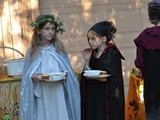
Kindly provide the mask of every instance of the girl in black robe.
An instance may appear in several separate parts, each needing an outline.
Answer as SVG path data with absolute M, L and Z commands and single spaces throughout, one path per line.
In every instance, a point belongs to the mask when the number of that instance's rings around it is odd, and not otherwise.
M 124 90 L 123 79 L 122 72 L 121 59 L 124 59 L 117 48 L 114 43 L 109 43 L 113 38 L 116 31 L 116 29 L 111 22 L 106 21 L 102 21 L 94 25 L 88 32 L 88 42 L 90 46 L 90 48 L 89 49 L 85 49 L 82 53 L 84 57 L 87 66 L 94 70 L 102 70 L 108 72 L 106 73 L 112 75 L 106 78 L 97 78 L 99 77 L 94 78 L 86 77 L 82 74 L 81 81 L 81 100 L 82 116 L 82 120 L 124 120 L 124 111 L 125 107 Z

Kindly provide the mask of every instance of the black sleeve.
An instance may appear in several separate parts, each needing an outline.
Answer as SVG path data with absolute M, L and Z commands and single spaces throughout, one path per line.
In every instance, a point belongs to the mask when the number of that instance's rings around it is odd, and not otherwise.
M 93 69 L 98 69 L 107 71 L 107 72 L 113 76 L 117 76 L 121 75 L 121 58 L 117 50 L 113 48 L 111 49 L 106 53 L 108 54 L 104 54 L 99 58 L 98 59 L 92 56 L 90 63 L 90 67 Z

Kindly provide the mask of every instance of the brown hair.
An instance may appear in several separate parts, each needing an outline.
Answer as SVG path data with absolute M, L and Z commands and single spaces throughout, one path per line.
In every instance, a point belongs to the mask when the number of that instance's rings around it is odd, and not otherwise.
M 89 30 L 89 32 L 90 32 L 94 35 L 95 35 L 100 38 L 103 36 L 99 34 L 92 30 Z
M 98 34 L 102 36 L 106 36 L 107 40 L 109 41 L 113 39 L 114 38 L 114 34 L 115 34 L 117 30 L 114 25 L 113 22 L 110 22 L 106 20 L 107 21 L 102 21 L 97 23 L 90 28 L 90 30 L 94 31 Z

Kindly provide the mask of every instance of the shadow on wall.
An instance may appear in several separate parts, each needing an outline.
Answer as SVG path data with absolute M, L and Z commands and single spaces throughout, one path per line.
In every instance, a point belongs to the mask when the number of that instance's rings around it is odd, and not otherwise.
M 1 0 L 0 3 L 0 46 L 6 46 L 18 49 L 18 50 L 24 54 L 28 45 L 30 41 L 32 30 L 29 25 L 33 18 L 37 17 L 38 13 L 45 14 L 51 13 L 63 20 L 64 22 L 66 32 L 60 37 L 68 52 L 74 69 L 77 71 L 82 70 L 83 65 L 84 61 L 81 54 L 81 51 L 86 48 L 89 47 L 87 41 L 86 35 L 90 27 L 97 22 L 105 20 L 113 21 L 116 26 L 118 30 L 115 42 L 117 42 L 120 47 L 120 51 L 124 48 L 130 43 L 131 43 L 135 34 L 135 31 L 138 31 L 142 26 L 138 24 L 134 24 L 135 27 L 130 27 L 132 21 L 137 21 L 136 17 L 134 17 L 135 13 L 137 13 L 137 9 L 141 11 L 138 15 L 141 17 L 139 14 L 145 15 L 147 11 L 143 7 L 148 1 L 137 0 L 133 1 L 127 0 L 129 1 L 123 0 L 121 1 L 107 0 L 57 0 L 59 1 L 53 0 L 33 0 L 35 1 L 27 0 L 17 0 L 11 1 L 5 0 Z M 5 59 L 12 57 L 20 57 L 16 52 L 5 49 L 1 49 L 0 52 L 0 63 Z M 127 65 L 126 66 L 131 64 L 130 56 L 129 58 L 125 56 Z M 126 32 L 127 33 L 133 34 L 129 39 L 125 36 Z M 127 50 L 122 52 L 122 54 L 126 54 Z M 129 17 L 127 16 L 131 14 L 134 16 Z M 130 47 L 135 48 L 132 44 Z
M 11 1 L 5 0 L 1 0 L 0 3 L 0 10 L 1 8 L 0 15 L 0 47 L 3 49 L 0 49 L 0 65 L 2 65 L 3 64 L 5 59 L 14 58 L 18 58 L 22 56 L 17 52 L 17 51 L 6 48 L 3 47 L 6 46 L 10 48 L 16 49 L 20 52 L 24 54 L 26 53 L 26 48 L 27 48 L 30 41 L 30 37 L 32 32 L 32 30 L 30 27 L 30 23 L 36 14 L 38 14 L 39 11 L 37 1 L 39 0 L 30 1 L 32 0 L 17 0 Z M 5 71 L 6 70 L 2 71 L 5 72 Z
M 82 50 L 88 47 L 87 39 L 86 35 L 90 27 L 97 22 L 105 20 L 113 21 L 116 26 L 118 30 L 115 40 L 116 43 L 118 43 L 118 47 L 122 50 L 122 54 L 124 55 L 128 54 L 127 56 L 123 56 L 127 59 L 126 60 L 124 68 L 129 68 L 134 65 L 133 64 L 133 60 L 130 53 L 128 53 L 129 50 L 134 48 L 135 47 L 132 40 L 136 37 L 137 33 L 135 32 L 139 32 L 142 28 L 142 24 L 141 26 L 142 21 L 140 21 L 140 24 L 134 24 L 137 20 L 137 16 L 139 21 L 144 14 L 145 15 L 147 16 L 147 13 L 144 6 L 146 5 L 147 1 L 137 0 L 132 1 L 128 0 L 114 1 L 116 0 L 73 0 L 62 0 L 56 1 L 50 0 L 46 0 L 45 4 L 44 5 L 44 0 L 40 0 L 40 10 L 41 14 L 46 14 L 51 13 L 63 20 L 64 22 L 66 32 L 61 36 L 60 34 L 60 37 L 68 52 L 74 69 L 79 70 L 77 69 L 82 70 L 82 69 L 84 62 L 81 53 Z M 132 22 L 133 20 L 133 25 L 132 26 Z M 134 56 L 133 53 L 132 56 Z M 129 15 L 132 14 L 134 15 Z

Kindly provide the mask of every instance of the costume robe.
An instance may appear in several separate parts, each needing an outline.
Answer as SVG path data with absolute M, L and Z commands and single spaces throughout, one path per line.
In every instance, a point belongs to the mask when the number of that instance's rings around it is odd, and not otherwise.
M 80 120 L 80 97 L 79 84 L 76 76 L 71 66 L 69 59 L 67 55 L 63 53 L 57 53 L 53 45 L 49 45 L 51 46 L 43 47 L 38 54 L 34 58 L 30 58 L 30 48 L 28 49 L 22 78 L 21 90 L 20 99 L 20 120 L 74 120 Z M 32 80 L 31 76 L 36 73 L 40 73 L 57 72 L 66 72 L 67 74 L 65 81 L 57 82 L 39 82 Z
M 124 120 L 124 108 L 125 104 L 124 93 L 124 89 L 121 64 L 121 55 L 117 49 L 116 47 L 111 45 L 104 51 L 100 57 L 101 58 L 96 58 L 93 52 L 90 59 L 89 66 L 94 70 L 102 70 L 107 71 L 107 73 L 111 75 L 111 76 L 107 78 L 107 82 L 101 82 L 97 80 L 91 79 L 86 79 L 82 74 L 81 85 L 81 103 L 82 117 L 81 115 L 82 120 Z
M 146 112 L 150 112 L 153 108 L 157 110 L 160 105 L 160 69 L 159 71 L 160 65 L 159 63 L 160 59 L 160 26 L 153 26 L 155 27 L 146 28 L 134 41 L 137 47 L 137 55 L 135 61 L 135 66 L 141 70 L 144 80 L 144 98 L 145 108 Z

